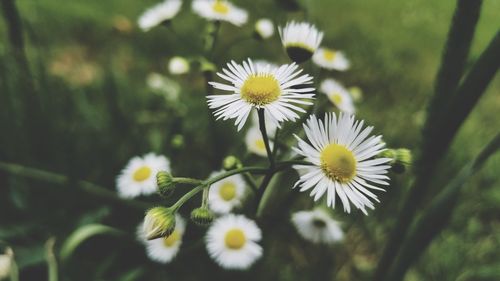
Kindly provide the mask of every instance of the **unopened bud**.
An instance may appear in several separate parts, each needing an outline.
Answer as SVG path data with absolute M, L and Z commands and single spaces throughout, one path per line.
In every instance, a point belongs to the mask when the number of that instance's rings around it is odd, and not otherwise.
M 149 210 L 148 210 L 144 219 L 143 228 L 144 235 L 147 240 L 151 240 L 163 237 L 169 236 L 175 229 L 175 213 L 170 208 L 162 207 L 155 207 Z
M 200 207 L 193 210 L 192 209 L 191 216 L 191 220 L 196 224 L 201 226 L 205 226 L 210 224 L 214 219 L 215 215 L 212 211 L 205 207 Z
M 174 183 L 172 175 L 169 172 L 165 171 L 161 171 L 156 174 L 156 176 L 158 189 L 158 193 L 163 197 L 167 198 L 171 195 L 175 187 L 175 183 Z
M 363 97 L 363 93 L 361 89 L 358 87 L 354 87 L 356 86 L 348 88 L 348 90 L 354 102 L 358 102 L 362 101 Z
M 223 168 L 227 171 L 237 169 L 242 167 L 241 161 L 236 157 L 232 155 L 225 157 L 223 161 Z
M 395 161 L 392 168 L 396 173 L 402 173 L 404 172 L 411 166 L 412 162 L 412 154 L 410 150 L 404 148 L 400 148 L 395 151 Z

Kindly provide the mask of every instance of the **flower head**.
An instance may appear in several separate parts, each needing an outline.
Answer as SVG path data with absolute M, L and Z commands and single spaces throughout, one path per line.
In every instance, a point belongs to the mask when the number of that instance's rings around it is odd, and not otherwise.
M 325 94 L 332 103 L 341 111 L 350 114 L 354 114 L 355 110 L 354 104 L 351 96 L 348 90 L 344 88 L 341 84 L 336 81 L 332 79 L 326 79 L 321 83 L 320 87 L 320 91 Z
M 200 208 L 193 209 L 191 213 L 191 220 L 198 225 L 203 226 L 205 226 L 211 224 L 214 219 L 215 216 L 213 212 L 209 209 L 205 207 L 198 207 Z
M 248 151 L 255 154 L 263 157 L 267 157 L 267 151 L 266 149 L 264 140 L 260 131 L 258 127 L 251 127 L 247 132 L 245 137 L 245 141 L 247 148 Z M 270 142 L 270 146 L 272 147 L 274 143 Z
M 236 119 L 235 123 L 239 131 L 243 126 L 253 108 L 259 109 L 262 108 L 269 117 L 272 123 L 278 124 L 284 121 L 297 119 L 300 116 L 295 112 L 306 112 L 296 104 L 303 104 L 310 105 L 312 103 L 303 99 L 312 99 L 314 88 L 297 88 L 302 85 L 312 83 L 312 77 L 308 75 L 299 75 L 303 70 L 297 70 L 297 65 L 293 63 L 275 68 L 269 65 L 255 65 L 249 58 L 248 62 L 244 61 L 242 65 L 233 61 L 227 64 L 227 69 L 223 69 L 221 73 L 217 73 L 218 76 L 231 83 L 229 85 L 216 82 L 209 82 L 209 84 L 218 89 L 232 92 L 232 94 L 224 95 L 211 95 L 207 97 L 209 107 L 215 110 L 214 114 L 218 119 L 223 118 L 223 120 L 232 119 Z
M 240 26 L 246 23 L 248 19 L 248 14 L 245 10 L 238 7 L 227 1 L 223 0 L 194 0 L 192 3 L 192 10 L 201 17 L 210 20 L 222 21 L 226 21 L 231 23 L 237 26 Z
M 352 204 L 366 214 L 366 207 L 373 209 L 374 205 L 371 200 L 379 201 L 376 195 L 369 190 L 385 190 L 373 184 L 388 185 L 389 178 L 385 175 L 391 166 L 386 164 L 392 160 L 388 158 L 374 158 L 384 150 L 385 143 L 381 142 L 381 136 L 369 136 L 374 127 L 368 127 L 363 129 L 364 121 L 356 121 L 352 115 L 341 114 L 337 117 L 333 112 L 325 115 L 325 121 L 318 120 L 314 115 L 303 126 L 309 143 L 296 136 L 298 143 L 298 148 L 293 148 L 297 153 L 303 156 L 312 164 L 307 174 L 303 175 L 295 185 L 301 187 L 300 191 L 312 190 L 310 194 L 315 201 L 325 195 L 327 196 L 327 205 L 334 208 L 336 203 L 336 197 L 339 197 L 345 211 L 350 213 Z
M 156 175 L 159 171 L 170 171 L 170 165 L 169 161 L 166 157 L 152 153 L 148 153 L 142 157 L 137 156 L 131 159 L 116 180 L 117 188 L 119 195 L 124 198 L 133 198 L 142 195 L 149 195 L 157 192 Z
M 279 31 L 282 43 L 290 59 L 298 63 L 302 63 L 310 59 L 318 48 L 323 38 L 323 32 L 319 32 L 314 25 L 304 22 L 298 22 L 292 21 L 287 23 L 285 28 L 279 27 Z
M 209 193 L 209 197 L 208 201 L 210 209 L 219 214 L 223 214 L 228 213 L 235 208 L 240 207 L 245 196 L 246 188 L 246 184 L 242 176 L 238 174 L 225 178 L 211 185 Z M 212 174 L 212 178 L 213 177 L 223 172 L 217 172 Z
M 182 0 L 166 0 L 150 8 L 143 13 L 138 20 L 138 24 L 140 28 L 144 31 L 148 31 L 154 27 L 162 23 L 171 19 L 176 16 L 180 9 L 182 5 Z
M 319 208 L 309 211 L 300 211 L 293 214 L 291 221 L 300 235 L 307 240 L 317 244 L 332 244 L 341 241 L 344 236 L 343 232 L 338 222 L 333 219 L 325 210 Z
M 217 264 L 226 269 L 247 269 L 258 259 L 262 256 L 263 249 L 258 243 L 262 237 L 261 231 L 254 221 L 248 219 L 242 215 L 229 214 L 218 219 L 212 224 L 207 233 L 206 238 L 206 245 L 209 255 L 214 259 Z
M 142 230 L 141 225 L 138 233 L 138 237 L 141 242 L 145 244 L 147 256 L 152 260 L 161 263 L 169 263 L 174 259 L 178 252 L 181 246 L 182 242 L 182 238 L 184 234 L 186 225 L 185 220 L 177 214 L 175 216 L 175 228 L 171 234 L 165 237 L 160 238 L 152 240 L 146 240 L 141 230 Z
M 319 48 L 314 54 L 312 59 L 315 64 L 323 68 L 330 70 L 344 71 L 350 68 L 350 62 L 346 57 L 343 52 L 331 49 L 325 48 Z
M 150 240 L 168 236 L 174 231 L 176 223 L 175 214 L 171 209 L 163 207 L 154 207 L 147 211 L 146 215 L 144 219 L 143 227 L 143 231 L 145 239 Z
M 255 32 L 259 37 L 263 39 L 267 39 L 273 36 L 275 29 L 273 22 L 269 19 L 263 18 L 264 19 L 259 19 L 255 24 Z

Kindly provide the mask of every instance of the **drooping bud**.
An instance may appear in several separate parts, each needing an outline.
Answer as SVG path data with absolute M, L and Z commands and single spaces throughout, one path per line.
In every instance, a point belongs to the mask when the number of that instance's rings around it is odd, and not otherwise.
M 161 171 L 156 174 L 156 175 L 158 190 L 158 192 L 162 197 L 167 198 L 171 195 L 175 187 L 175 183 L 174 183 L 172 175 L 169 172 L 165 171 Z
M 147 240 L 151 240 L 163 237 L 169 236 L 175 229 L 175 224 L 176 222 L 175 217 L 175 213 L 172 209 L 164 207 L 155 207 L 149 210 L 148 210 L 144 219 L 143 228 L 144 235 Z
M 183 135 L 177 134 L 176 135 L 175 134 L 171 140 L 171 143 L 172 147 L 176 148 L 180 148 L 184 146 L 184 139 Z
M 223 168 L 227 171 L 237 169 L 242 167 L 242 164 L 240 160 L 236 157 L 232 155 L 225 157 L 223 161 Z
M 191 213 L 191 220 L 196 224 L 202 226 L 206 226 L 208 225 L 214 220 L 215 216 L 213 212 L 207 208 L 205 207 L 198 207 L 200 208 L 193 209 Z

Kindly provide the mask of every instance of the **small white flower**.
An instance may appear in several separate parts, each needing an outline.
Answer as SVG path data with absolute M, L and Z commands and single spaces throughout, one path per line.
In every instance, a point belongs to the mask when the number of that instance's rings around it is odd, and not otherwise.
M 265 147 L 265 143 L 259 128 L 257 127 L 251 127 L 247 132 L 245 137 L 245 141 L 247 148 L 248 151 L 260 156 L 265 157 L 267 157 L 267 152 Z M 270 140 L 270 145 L 271 149 L 273 148 L 273 144 Z
M 259 19 L 255 24 L 255 30 L 258 35 L 263 39 L 267 39 L 273 36 L 275 28 L 273 23 L 270 19 L 264 18 L 263 19 Z
M 261 231 L 254 221 L 248 219 L 242 215 L 229 214 L 216 220 L 211 226 L 207 232 L 206 239 L 206 245 L 209 255 L 214 259 L 217 264 L 226 269 L 247 269 L 258 259 L 262 256 L 263 251 L 262 247 L 258 244 L 262 237 Z
M 209 108 L 215 109 L 214 115 L 219 119 L 236 119 L 235 124 L 239 131 L 243 126 L 253 108 L 262 109 L 267 113 L 272 123 L 278 124 L 284 121 L 299 119 L 299 115 L 295 112 L 305 112 L 305 110 L 294 104 L 310 105 L 312 103 L 303 99 L 313 99 L 314 95 L 314 88 L 298 88 L 298 86 L 312 83 L 312 77 L 308 75 L 298 75 L 303 71 L 298 69 L 295 63 L 274 68 L 269 65 L 266 66 L 256 65 L 249 58 L 247 63 L 245 60 L 241 65 L 233 61 L 227 64 L 227 69 L 222 70 L 223 73 L 217 73 L 218 76 L 230 83 L 229 85 L 216 82 L 209 82 L 213 87 L 222 90 L 232 92 L 232 94 L 207 96 Z
M 194 0 L 192 3 L 192 10 L 201 17 L 210 20 L 222 21 L 226 21 L 231 23 L 237 26 L 240 26 L 246 23 L 248 18 L 248 14 L 246 10 L 240 8 L 227 1 L 223 0 Z
M 221 214 L 225 214 L 231 212 L 235 208 L 240 207 L 245 196 L 246 188 L 246 184 L 243 178 L 240 174 L 238 174 L 225 178 L 215 183 L 210 186 L 208 204 L 209 202 L 209 208 L 216 213 Z M 211 178 L 224 172 L 222 171 L 212 173 Z
M 323 36 L 323 32 L 319 32 L 314 25 L 304 22 L 298 22 L 292 21 L 287 23 L 284 28 L 280 27 L 278 28 L 282 43 L 289 57 L 295 62 L 300 63 L 307 61 L 312 57 L 322 40 Z
M 174 231 L 169 236 L 152 240 L 146 240 L 144 236 L 143 228 L 142 224 L 138 226 L 137 236 L 138 240 L 144 244 L 146 248 L 146 252 L 148 257 L 152 260 L 161 263 L 169 263 L 174 259 L 178 252 L 180 248 L 182 243 L 182 239 L 185 231 L 186 224 L 185 220 L 181 217 L 177 213 L 175 217 L 176 221 L 176 225 Z
M 13 252 L 11 248 L 7 248 L 4 254 L 0 254 L 0 280 L 3 280 L 11 275 L 12 266 L 13 262 Z
M 332 244 L 340 241 L 343 239 L 344 235 L 339 223 L 336 221 L 324 210 L 318 208 L 311 211 L 300 211 L 293 214 L 291 221 L 300 235 L 307 240 L 317 244 Z
M 169 72 L 174 75 L 178 75 L 183 74 L 189 72 L 190 68 L 189 62 L 184 58 L 179 56 L 175 56 L 170 59 L 168 66 Z
M 345 70 L 349 69 L 350 65 L 349 61 L 346 57 L 343 52 L 331 49 L 325 48 L 319 48 L 314 54 L 312 59 L 315 64 L 323 68 L 331 70 L 345 71 Z
M 138 24 L 140 28 L 144 31 L 148 31 L 161 23 L 171 19 L 176 16 L 180 9 L 182 5 L 182 0 L 166 0 L 150 8 L 143 13 L 138 20 Z
M 117 188 L 119 195 L 124 198 L 133 198 L 142 195 L 149 195 L 157 191 L 156 177 L 156 173 L 160 171 L 170 171 L 170 165 L 169 161 L 166 157 L 152 153 L 148 153 L 142 157 L 137 156 L 131 159 L 116 180 Z
M 327 113 L 323 122 L 312 115 L 304 126 L 304 130 L 310 144 L 296 136 L 298 143 L 298 148 L 293 148 L 297 153 L 303 156 L 312 164 L 310 172 L 300 177 L 295 186 L 301 186 L 300 192 L 312 189 L 310 195 L 316 201 L 323 196 L 327 196 L 327 205 L 334 208 L 336 203 L 336 197 L 340 197 L 344 210 L 349 214 L 351 210 L 351 203 L 366 214 L 365 207 L 375 209 L 371 199 L 379 202 L 378 197 L 368 189 L 385 190 L 372 184 L 387 185 L 389 179 L 386 175 L 391 166 L 386 164 L 392 160 L 388 158 L 375 158 L 380 152 L 384 151 L 385 143 L 381 141 L 381 136 L 369 136 L 374 127 L 368 127 L 363 129 L 364 121 L 355 121 L 354 116 L 347 115 L 341 113 L 338 118 L 334 113 Z
M 351 96 L 348 90 L 338 82 L 332 79 L 325 79 L 321 84 L 320 88 L 320 92 L 326 94 L 330 101 L 341 111 L 350 114 L 355 114 L 355 109 L 354 104 Z

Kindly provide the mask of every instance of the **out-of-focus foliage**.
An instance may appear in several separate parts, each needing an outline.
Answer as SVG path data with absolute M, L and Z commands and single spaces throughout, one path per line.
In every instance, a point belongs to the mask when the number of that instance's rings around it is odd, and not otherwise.
M 265 161 L 245 153 L 243 138 L 229 122 L 213 124 L 205 99 L 206 87 L 202 72 L 195 70 L 184 76 L 169 76 L 167 69 L 168 58 L 178 55 L 194 58 L 204 51 L 202 37 L 208 24 L 191 13 L 188 1 L 172 23 L 172 30 L 160 27 L 144 34 L 136 25 L 137 16 L 156 1 L 89 1 L 23 0 L 17 2 L 22 17 L 30 69 L 35 81 L 34 91 L 26 91 L 26 75 L 8 51 L 6 25 L 0 23 L 0 161 L 19 163 L 67 175 L 69 182 L 63 186 L 12 176 L 0 171 L 0 239 L 13 248 L 22 280 L 43 280 L 47 274 L 45 242 L 51 237 L 56 237 L 56 254 L 60 253 L 65 241 L 75 231 L 88 229 L 88 225 L 103 224 L 123 230 L 127 235 L 90 235 L 71 248 L 71 256 L 59 265 L 61 280 L 199 280 L 208 276 L 216 280 L 252 279 L 281 280 L 308 280 L 334 273 L 338 280 L 367 280 L 375 265 L 410 177 L 391 175 L 392 183 L 376 210 L 366 217 L 358 213 L 347 215 L 336 209 L 333 213 L 343 223 L 346 234 L 345 242 L 333 248 L 318 247 L 303 241 L 288 222 L 287 214 L 276 215 L 275 228 L 265 228 L 264 241 L 265 256 L 248 272 L 226 272 L 216 266 L 208 257 L 200 240 L 204 233 L 203 228 L 189 224 L 181 253 L 174 262 L 166 266 L 149 262 L 135 236 L 136 228 L 143 216 L 143 212 L 105 202 L 76 190 L 73 183 L 77 180 L 85 179 L 115 190 L 115 177 L 131 157 L 152 151 L 169 156 L 174 175 L 202 178 L 219 169 L 224 155 L 235 154 L 249 164 Z M 396 1 L 309 0 L 299 2 L 307 11 L 286 12 L 275 0 L 236 1 L 250 13 L 250 22 L 240 29 L 223 23 L 215 50 L 214 61 L 218 67 L 230 59 L 240 61 L 248 57 L 281 63 L 288 62 L 277 36 L 263 42 L 251 38 L 254 21 L 262 17 L 272 18 L 279 25 L 290 19 L 308 19 L 325 31 L 325 45 L 344 50 L 353 65 L 348 72 L 330 74 L 348 86 L 359 86 L 365 95 L 357 110 L 357 115 L 375 127 L 390 147 L 415 148 L 420 140 L 420 130 L 455 2 L 422 0 Z M 496 156 L 466 185 L 451 223 L 407 276 L 407 280 L 498 280 L 500 264 L 500 204 L 499 177 L 500 157 Z M 459 133 L 430 193 L 435 194 L 443 184 L 477 153 L 499 128 L 500 81 L 498 75 Z M 476 58 L 497 30 L 500 1 L 485 1 L 470 54 Z M 157 92 L 147 87 L 147 79 L 152 71 L 167 76 L 173 93 L 178 91 L 178 100 L 171 100 L 171 93 Z M 306 195 L 293 192 L 293 210 L 308 208 L 312 203 Z

